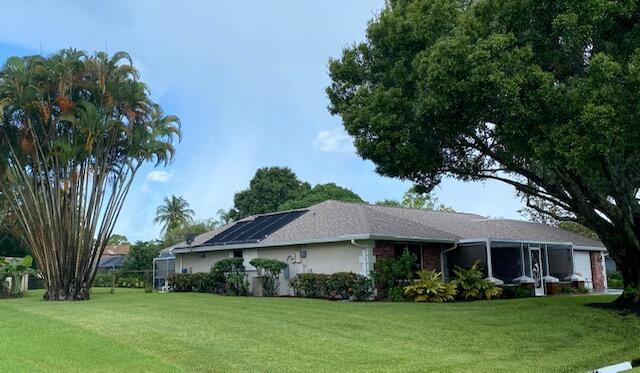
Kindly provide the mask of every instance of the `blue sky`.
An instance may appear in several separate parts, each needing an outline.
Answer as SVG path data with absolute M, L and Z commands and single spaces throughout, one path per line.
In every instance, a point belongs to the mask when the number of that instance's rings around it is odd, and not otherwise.
M 360 159 L 355 153 L 350 139 L 343 131 L 339 117 L 332 117 L 326 109 L 328 102 L 324 90 L 329 83 L 326 64 L 329 57 L 339 55 L 342 47 L 363 39 L 366 22 L 383 6 L 383 1 L 340 0 L 308 1 L 234 1 L 230 2 L 196 1 L 148 1 L 70 2 L 13 2 L 0 23 L 0 57 L 53 52 L 69 46 L 88 51 L 129 51 L 155 101 L 182 120 L 184 139 L 177 147 L 175 162 L 166 168 L 144 167 L 138 175 L 115 229 L 133 241 L 158 237 L 159 227 L 152 223 L 154 210 L 166 194 L 184 195 L 199 218 L 214 217 L 218 209 L 231 207 L 234 192 L 245 188 L 258 167 L 275 165 L 291 167 L 301 179 L 313 184 L 331 182 L 347 187 L 371 203 L 386 198 L 398 199 L 411 184 L 377 175 L 371 162 Z M 473 212 L 496 217 L 519 218 L 520 201 L 510 187 L 493 182 L 469 183 L 447 180 L 434 192 L 442 202 L 460 211 Z

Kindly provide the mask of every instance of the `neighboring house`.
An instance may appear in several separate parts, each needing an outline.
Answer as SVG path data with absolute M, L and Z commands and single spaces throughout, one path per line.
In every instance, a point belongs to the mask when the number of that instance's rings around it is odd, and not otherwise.
M 106 247 L 99 261 L 98 269 L 108 270 L 115 269 L 119 269 L 122 265 L 129 254 L 130 250 L 130 245 L 126 244 L 122 245 L 110 245 Z
M 558 281 L 583 282 L 587 289 L 602 290 L 607 288 L 604 264 L 605 248 L 601 242 L 543 224 L 507 219 L 491 219 L 477 214 L 443 212 L 342 202 L 331 200 L 303 209 L 251 216 L 197 236 L 189 244 L 183 242 L 163 250 L 164 256 L 156 260 L 172 261 L 176 272 L 207 272 L 215 262 L 228 257 L 244 257 L 252 287 L 256 288 L 255 270 L 248 262 L 255 257 L 273 258 L 286 262 L 288 266 L 281 279 L 280 294 L 291 294 L 287 279 L 299 273 L 330 273 L 346 271 L 370 275 L 376 261 L 382 258 L 400 256 L 405 249 L 415 254 L 420 268 L 442 271 L 445 279 L 449 279 L 455 265 L 468 267 L 479 259 L 487 277 L 496 284 L 528 284 L 534 287 L 537 295 L 543 295 L 555 288 Z

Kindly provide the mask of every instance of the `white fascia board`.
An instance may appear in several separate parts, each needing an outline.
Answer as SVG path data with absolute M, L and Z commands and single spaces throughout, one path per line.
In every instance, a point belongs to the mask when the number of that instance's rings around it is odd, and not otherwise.
M 220 251 L 240 249 L 258 248 L 303 245 L 321 243 L 326 243 L 347 241 L 356 240 L 391 240 L 400 241 L 423 242 L 450 243 L 456 242 L 451 239 L 445 239 L 403 236 L 366 235 L 349 235 L 347 236 L 339 236 L 327 238 L 303 240 L 277 241 L 270 242 L 270 241 L 254 243 L 226 245 L 204 246 L 199 246 L 179 248 L 174 249 L 174 253 L 178 254 L 196 252 Z
M 525 240 L 506 239 L 492 238 L 476 238 L 474 239 L 463 239 L 458 241 L 459 244 L 469 244 L 478 243 L 482 244 L 489 240 L 492 242 L 519 243 L 524 243 L 548 245 L 569 246 L 573 245 L 575 250 L 588 251 L 607 251 L 605 247 L 575 245 L 571 242 L 553 241 L 547 241 Z

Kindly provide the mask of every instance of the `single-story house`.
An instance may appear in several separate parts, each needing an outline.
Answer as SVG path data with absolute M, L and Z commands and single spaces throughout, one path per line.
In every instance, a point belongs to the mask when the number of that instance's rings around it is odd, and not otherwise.
M 130 250 L 130 245 L 126 244 L 121 245 L 112 245 L 106 246 L 100 259 L 98 265 L 98 269 L 106 270 L 119 269 L 122 265 L 129 254 Z
M 292 294 L 287 280 L 299 273 L 330 273 L 349 271 L 369 276 L 373 270 L 376 261 L 386 257 L 397 256 L 408 250 L 417 256 L 419 268 L 441 271 L 445 279 L 451 278 L 454 266 L 470 267 L 477 259 L 481 264 L 487 278 L 499 285 L 522 284 L 535 288 L 536 295 L 545 295 L 560 281 L 583 283 L 588 290 L 601 291 L 607 289 L 605 261 L 606 249 L 601 242 L 544 224 L 507 219 L 494 219 L 475 214 L 448 212 L 341 202 L 330 200 L 304 209 L 251 216 L 221 227 L 165 249 L 154 263 L 165 272 L 156 278 L 156 286 L 163 284 L 163 277 L 170 272 L 208 272 L 215 262 L 228 257 L 243 257 L 254 290 L 258 287 L 254 269 L 249 263 L 252 258 L 259 257 L 278 259 L 289 264 L 281 278 L 280 294 Z

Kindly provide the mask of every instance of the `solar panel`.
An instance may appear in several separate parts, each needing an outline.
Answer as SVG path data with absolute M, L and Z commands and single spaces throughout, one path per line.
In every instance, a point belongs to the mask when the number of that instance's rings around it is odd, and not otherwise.
M 304 214 L 307 210 L 294 211 L 258 216 L 253 220 L 237 222 L 233 226 L 218 234 L 202 244 L 204 246 L 209 246 L 260 242 L 271 234 Z

